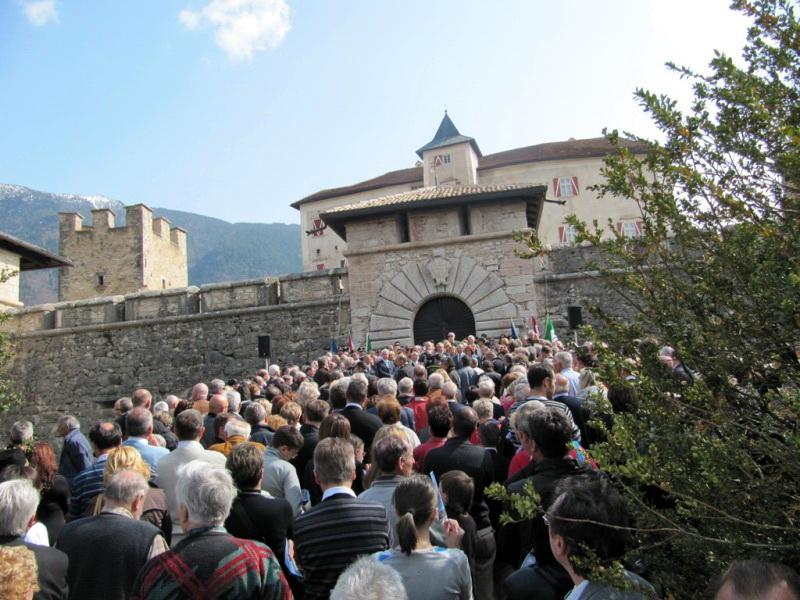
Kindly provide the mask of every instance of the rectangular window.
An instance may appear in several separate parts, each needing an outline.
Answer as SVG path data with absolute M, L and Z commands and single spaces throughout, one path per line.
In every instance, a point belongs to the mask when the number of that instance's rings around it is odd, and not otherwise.
M 616 223 L 617 232 L 624 237 L 629 238 L 637 238 L 643 236 L 643 225 L 642 221 L 635 221 L 631 220 L 629 221 L 621 221 Z
M 316 270 L 321 271 L 325 269 L 325 265 L 324 263 L 320 263 L 316 265 Z
M 450 164 L 451 160 L 450 154 L 442 154 L 433 156 L 432 163 L 433 167 L 438 167 L 444 164 Z
M 577 230 L 574 225 L 566 225 L 559 227 L 559 239 L 560 243 L 574 243 L 577 237 Z
M 105 284 L 104 275 L 102 274 L 98 274 L 97 277 L 97 284 L 98 286 L 102 286 Z
M 313 219 L 313 237 L 320 237 L 324 235 L 323 223 L 321 219 Z
M 572 176 L 568 177 L 561 177 L 553 178 L 553 193 L 556 198 L 568 198 L 580 195 L 579 194 L 579 188 L 577 176 Z

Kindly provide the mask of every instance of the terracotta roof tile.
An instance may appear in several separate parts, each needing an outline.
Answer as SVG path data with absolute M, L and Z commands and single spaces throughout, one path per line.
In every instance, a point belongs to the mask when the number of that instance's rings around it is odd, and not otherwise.
M 533 184 L 498 184 L 494 185 L 446 186 L 428 187 L 366 200 L 333 208 L 324 212 L 322 216 L 335 215 L 368 209 L 413 204 L 419 202 L 458 197 L 465 197 L 519 190 L 528 190 L 541 187 Z

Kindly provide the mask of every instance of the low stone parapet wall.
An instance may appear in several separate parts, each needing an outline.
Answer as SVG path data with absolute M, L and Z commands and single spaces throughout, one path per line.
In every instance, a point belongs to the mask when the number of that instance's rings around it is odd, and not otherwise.
M 192 315 L 256 307 L 273 306 L 318 300 L 327 300 L 348 292 L 347 269 L 332 269 L 324 271 L 288 275 L 173 289 L 141 292 L 122 296 L 114 296 L 26 307 L 10 311 L 10 318 L 2 326 L 3 330 L 14 335 L 40 331 L 44 331 Z

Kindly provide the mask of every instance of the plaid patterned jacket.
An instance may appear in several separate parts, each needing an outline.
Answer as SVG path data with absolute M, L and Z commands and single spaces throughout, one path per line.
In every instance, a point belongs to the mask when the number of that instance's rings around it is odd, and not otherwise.
M 239 598 L 243 599 L 292 600 L 292 594 L 274 554 L 265 544 L 233 537 L 222 528 L 195 531 L 183 539 L 172 549 L 150 560 L 141 570 L 131 592 L 130 599 L 171 600 L 186 598 L 202 600 Z

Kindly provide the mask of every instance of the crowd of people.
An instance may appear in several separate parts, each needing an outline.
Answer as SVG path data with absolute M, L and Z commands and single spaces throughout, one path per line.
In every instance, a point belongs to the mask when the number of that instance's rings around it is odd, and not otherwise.
M 647 580 L 647 565 L 625 565 L 623 591 L 594 578 L 587 557 L 602 568 L 624 556 L 632 543 L 630 522 L 623 499 L 590 453 L 603 436 L 604 428 L 593 425 L 596 417 L 613 426 L 597 407 L 610 404 L 613 413 L 636 411 L 636 381 L 607 386 L 598 378 L 597 356 L 590 344 L 572 348 L 539 339 L 457 339 L 453 333 L 441 342 L 369 352 L 328 352 L 306 365 L 273 365 L 241 380 L 198 382 L 186 393 L 157 400 L 143 387 L 115 402 L 115 416 L 94 423 L 84 431 L 75 415 L 62 415 L 55 432 L 62 440 L 59 457 L 49 442 L 37 439 L 30 421 L 18 421 L 10 428 L 10 445 L 0 456 L 0 598 L 86 599 L 259 598 L 325 600 L 563 599 L 652 598 L 658 594 Z M 720 600 L 767 598 L 800 600 L 800 579 L 785 566 L 756 562 L 735 563 L 717 579 L 712 596 Z M 510 508 L 486 493 L 494 482 L 517 494 L 533 486 L 543 509 L 532 517 L 505 524 L 500 515 Z M 659 356 L 680 380 L 691 386 L 694 374 L 665 346 Z

